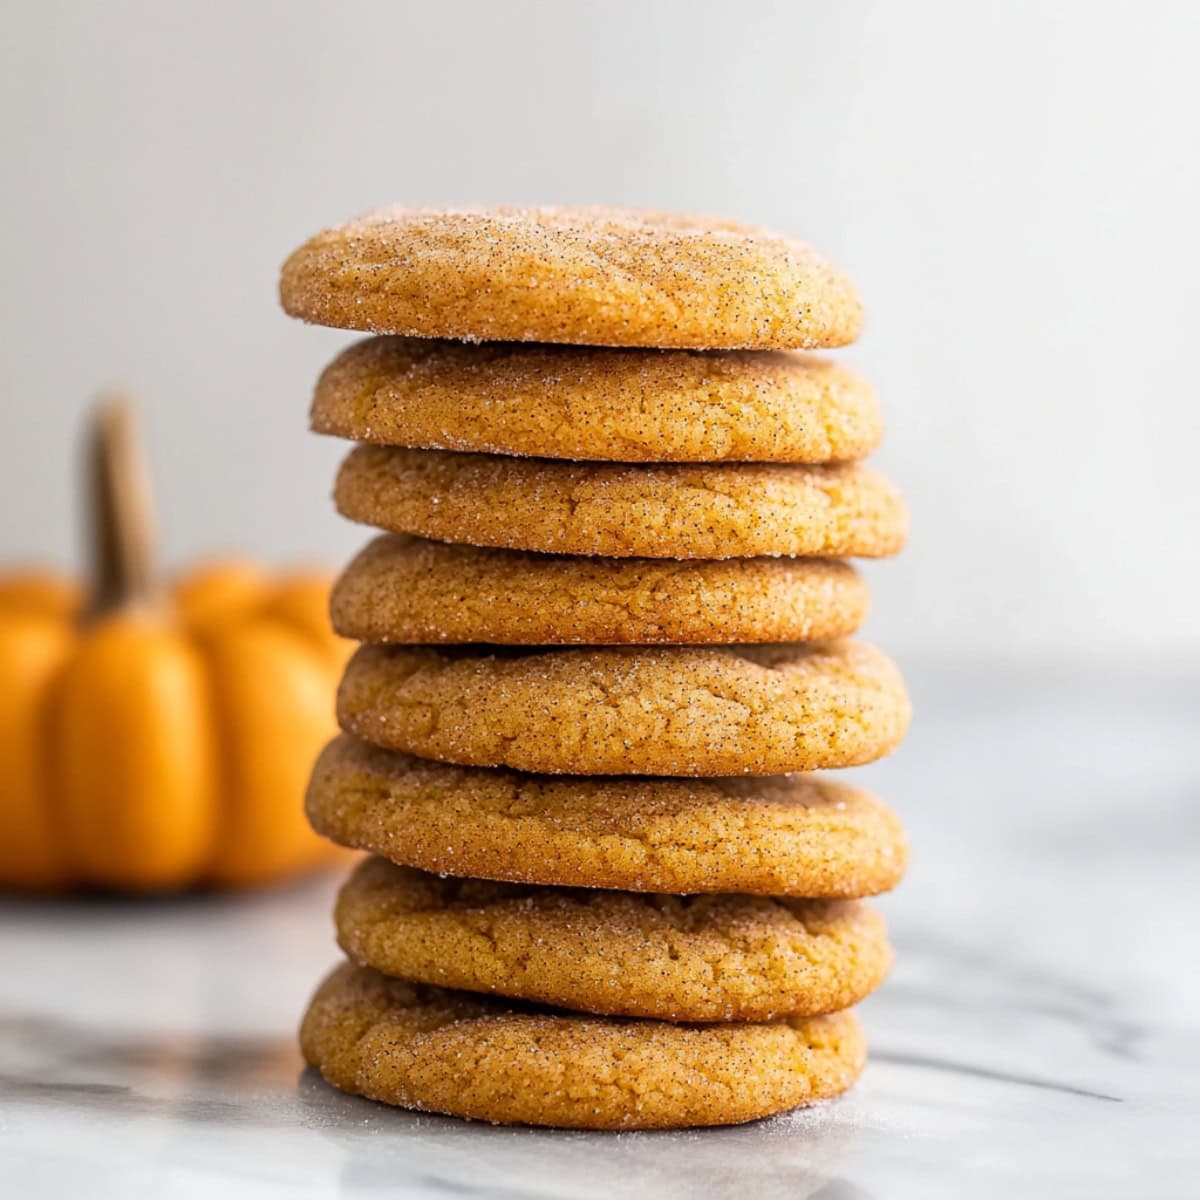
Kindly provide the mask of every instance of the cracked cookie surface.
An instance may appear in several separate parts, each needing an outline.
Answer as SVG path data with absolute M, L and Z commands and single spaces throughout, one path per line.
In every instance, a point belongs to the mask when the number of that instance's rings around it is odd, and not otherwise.
M 315 431 L 364 443 L 564 459 L 630 462 L 746 462 L 828 463 L 863 458 L 878 446 L 883 431 L 874 390 L 867 381 L 839 363 L 796 352 L 653 351 L 502 343 L 469 344 L 431 339 L 375 337 L 349 346 L 321 373 L 313 399 L 310 424 Z
M 383 535 L 365 546 L 336 581 L 330 602 L 334 628 L 345 637 L 373 643 L 486 643 L 512 645 L 694 644 L 814 640 L 851 634 L 865 618 L 868 596 L 865 582 L 849 564 L 830 560 L 769 558 L 710 560 L 620 559 L 550 555 L 439 543 L 400 535 Z
M 695 1022 L 769 1020 L 788 1015 L 810 1016 L 843 1010 L 859 1002 L 882 982 L 891 960 L 882 917 L 862 902 L 783 899 L 729 894 L 687 896 L 544 887 L 441 877 L 374 858 L 362 862 L 342 889 L 334 912 L 339 944 L 352 961 L 407 980 L 561 1006 L 575 1011 Z
M 325 979 L 310 1002 L 299 1035 L 305 1060 L 338 1089 L 402 1107 L 500 1123 L 587 1129 L 654 1129 L 742 1123 L 837 1095 L 854 1083 L 865 1061 L 865 1041 L 853 1013 L 787 1018 L 772 1022 L 695 1025 L 590 1016 L 390 979 L 370 969 L 344 963 Z
M 846 345 L 860 332 L 863 309 L 852 281 L 805 244 L 774 232 L 718 218 L 621 207 L 535 207 L 389 208 L 376 210 L 316 235 L 289 256 L 281 271 L 280 300 L 288 314 L 319 324 L 378 333 L 477 341 L 516 341 L 605 346 L 714 349 L 804 349 Z
M 736 893 L 807 898 L 857 898 L 888 891 L 902 878 L 908 857 L 905 836 L 898 817 L 870 794 L 819 775 L 693 779 L 543 776 L 504 770 L 458 767 L 376 748 L 342 735 L 326 746 L 315 766 L 305 805 L 316 831 L 344 846 L 370 851 L 396 863 L 436 873 L 521 883 L 683 894 Z
M 337 715 L 343 730 L 372 744 L 446 762 L 548 773 L 694 776 L 786 773 L 865 764 L 894 750 L 907 728 L 911 708 L 897 668 L 883 653 L 861 642 L 839 641 L 827 643 L 708 646 L 494 649 L 363 645 L 350 660 L 338 692 Z
M 341 515 L 370 526 L 447 542 L 552 553 L 628 557 L 715 559 L 752 556 L 883 557 L 899 552 L 907 534 L 907 512 L 897 491 L 882 475 L 862 465 L 814 466 L 770 464 L 664 465 L 583 463 L 360 445 L 345 459 L 337 476 L 333 498 Z

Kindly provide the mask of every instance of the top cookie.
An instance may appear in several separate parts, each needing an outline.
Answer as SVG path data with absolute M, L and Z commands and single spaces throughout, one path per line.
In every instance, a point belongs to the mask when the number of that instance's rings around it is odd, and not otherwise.
M 803 243 L 759 228 L 702 216 L 606 207 L 469 207 L 452 209 L 380 209 L 318 234 L 293 253 L 281 269 L 280 298 L 287 313 L 318 324 L 381 333 L 475 341 L 516 341 L 681 349 L 802 349 L 848 345 L 860 332 L 863 311 L 853 282 Z

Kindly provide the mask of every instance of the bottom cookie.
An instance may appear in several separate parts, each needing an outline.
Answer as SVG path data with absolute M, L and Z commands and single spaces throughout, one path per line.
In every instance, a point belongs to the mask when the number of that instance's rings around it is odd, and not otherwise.
M 677 1025 L 658 1021 L 585 1016 L 391 979 L 371 969 L 344 964 L 330 974 L 315 993 L 300 1029 L 304 1058 L 338 1089 L 399 1106 L 492 1122 L 590 1129 L 657 1129 L 734 1124 L 769 1116 L 842 1093 L 856 1080 L 865 1061 L 865 1041 L 851 1012 L 757 1024 Z

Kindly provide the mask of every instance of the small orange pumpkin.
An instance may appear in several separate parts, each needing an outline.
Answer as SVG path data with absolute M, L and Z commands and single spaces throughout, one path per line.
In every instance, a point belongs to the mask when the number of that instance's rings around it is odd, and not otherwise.
M 50 573 L 28 571 L 0 576 L 0 870 L 0 887 L 41 890 L 91 886 L 138 892 L 173 890 L 198 885 L 241 887 L 286 877 L 330 859 L 335 852 L 309 829 L 302 810 L 307 775 L 318 750 L 334 732 L 333 696 L 349 645 L 332 633 L 326 613 L 329 580 L 311 572 L 272 577 L 246 562 L 215 563 L 189 572 L 167 589 L 158 588 L 151 567 L 148 494 L 129 407 L 113 400 L 99 408 L 91 442 L 95 567 L 87 601 L 70 582 Z

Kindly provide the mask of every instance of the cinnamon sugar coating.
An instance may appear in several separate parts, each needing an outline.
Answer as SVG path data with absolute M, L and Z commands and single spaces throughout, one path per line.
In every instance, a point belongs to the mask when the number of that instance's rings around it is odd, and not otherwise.
M 396 208 L 379 209 L 314 236 L 290 256 L 281 270 L 280 300 L 288 314 L 319 324 L 376 333 L 477 341 L 516 341 L 598 346 L 712 349 L 805 349 L 846 345 L 855 339 L 862 325 L 862 308 L 852 281 L 802 242 L 755 227 L 705 216 L 605 207 L 470 207 L 447 209 Z
M 682 775 L 776 774 L 866 764 L 898 746 L 910 718 L 909 702 L 897 669 L 883 653 L 860 642 L 829 643 L 489 651 L 485 648 L 363 646 L 352 656 L 338 693 L 337 712 L 343 730 L 373 744 L 447 762 L 551 773 Z
M 712 559 L 761 556 L 878 557 L 898 553 L 907 535 L 907 512 L 897 492 L 883 476 L 861 465 L 815 466 L 773 464 L 659 465 L 583 463 L 360 445 L 343 462 L 335 487 L 335 502 L 342 515 L 382 529 L 456 543 L 552 553 L 627 557 Z
M 441 877 L 371 858 L 362 862 L 340 892 L 335 914 L 339 943 L 350 959 L 396 978 L 562 1006 L 575 1011 L 685 1021 L 771 1020 L 784 1015 L 815 1015 L 849 1008 L 882 983 L 891 961 L 882 917 L 863 902 L 797 900 L 724 894 L 692 896 L 544 887 Z
M 378 749 L 344 735 L 329 743 L 315 766 L 306 801 L 308 817 L 317 831 L 344 846 L 371 851 L 396 863 L 436 873 L 522 883 L 684 894 L 732 893 L 807 898 L 857 898 L 887 891 L 902 879 L 908 857 L 905 836 L 897 817 L 870 794 L 820 775 L 694 779 L 531 775 L 505 770 L 460 767 Z
M 688 644 L 810 640 L 851 634 L 864 619 L 869 595 L 864 580 L 849 564 L 829 560 L 764 558 L 715 560 L 614 559 L 536 554 L 441 543 L 385 534 L 369 543 L 346 568 L 332 590 L 331 611 L 335 630 L 347 638 L 378 643 L 581 644 Z
M 580 460 L 691 462 L 756 461 L 823 463 L 862 458 L 876 448 L 882 435 L 879 407 L 871 384 L 839 363 L 800 353 L 657 351 L 513 343 L 468 344 L 439 340 L 375 336 L 348 347 L 321 373 L 313 400 L 310 423 L 315 431 L 364 443 Z
M 300 1038 L 304 1057 L 336 1088 L 402 1107 L 502 1123 L 589 1129 L 656 1129 L 742 1123 L 840 1094 L 858 1077 L 865 1060 L 865 1041 L 853 1013 L 787 1018 L 772 1022 L 695 1025 L 589 1016 L 391 979 L 370 969 L 344 963 L 320 985 L 303 1020 Z

